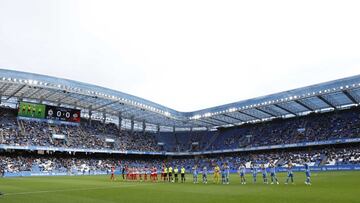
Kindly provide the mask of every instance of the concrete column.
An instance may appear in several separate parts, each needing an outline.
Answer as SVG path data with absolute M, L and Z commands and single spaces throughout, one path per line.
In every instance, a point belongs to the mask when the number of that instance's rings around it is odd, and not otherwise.
M 134 131 L 134 117 L 131 117 L 131 133 L 135 132 Z
M 157 128 L 157 132 L 159 135 L 160 131 L 160 125 L 158 123 Z
M 91 119 L 92 113 L 92 108 L 90 105 L 89 112 L 89 125 L 91 125 L 91 123 L 92 117 Z
M 118 119 L 118 123 L 119 133 L 120 133 L 122 125 L 122 116 L 121 112 L 119 112 Z
M 103 112 L 103 124 L 107 123 L 106 122 L 106 114 L 107 113 Z

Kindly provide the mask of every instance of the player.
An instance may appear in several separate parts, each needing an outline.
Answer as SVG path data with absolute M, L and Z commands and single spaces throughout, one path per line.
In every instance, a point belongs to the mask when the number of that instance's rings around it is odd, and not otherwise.
M 110 179 L 111 181 L 115 181 L 116 180 L 115 175 L 115 168 L 113 165 L 111 168 L 111 174 Z
M 226 173 L 227 173 L 226 169 L 226 165 L 225 162 L 222 166 L 221 171 L 222 184 L 226 184 Z
M 151 176 L 152 174 L 152 182 L 157 182 L 158 177 L 157 176 L 157 168 L 154 166 L 152 169 Z
M 181 183 L 185 183 L 185 173 L 186 171 L 183 165 L 181 168 Z
M 228 163 L 225 164 L 226 176 L 226 184 L 229 184 L 230 171 L 230 167 Z
M 165 165 L 163 165 L 161 172 L 161 180 L 164 180 L 165 176 Z
M 174 182 L 177 183 L 178 183 L 178 174 L 179 170 L 177 165 L 174 169 L 174 180 L 175 178 Z
M 129 176 L 130 172 L 130 167 L 127 167 L 126 170 L 126 180 L 129 180 L 130 178 L 130 174 Z
M 168 169 L 165 165 L 164 170 L 164 182 L 167 181 Z
M 173 176 L 172 178 L 173 168 L 170 166 L 168 169 L 168 173 L 169 177 L 168 181 L 171 182 L 173 182 Z
M 293 165 L 291 161 L 289 161 L 288 164 L 287 168 L 288 176 L 285 184 L 288 184 L 289 180 L 290 178 L 293 185 L 294 183 L 294 181 L 293 176 L 294 178 L 293 171 Z
M 311 185 L 311 178 L 310 180 L 311 175 L 310 171 L 310 167 L 306 162 L 304 166 L 305 166 L 306 181 L 305 182 L 306 185 Z
M 125 164 L 122 168 L 122 179 L 124 180 L 125 179 L 126 171 L 127 166 Z
M 197 165 L 194 165 L 192 169 L 193 173 L 193 183 L 196 184 L 198 183 L 198 170 Z
M 138 173 L 139 181 L 142 182 L 143 180 L 143 172 L 144 174 L 143 168 L 138 168 L 137 173 Z
M 151 182 L 155 182 L 155 175 L 154 171 L 155 167 L 154 166 L 151 168 L 151 172 L 150 177 Z
M 246 168 L 244 164 L 241 164 L 239 167 L 238 172 L 240 176 L 241 184 L 246 184 L 246 180 L 245 176 Z
M 155 178 L 156 183 L 158 180 L 158 175 L 157 171 L 158 171 L 157 167 L 154 168 Z
M 144 180 L 146 183 L 148 176 L 148 174 L 150 169 L 146 166 L 144 168 Z
M 257 176 L 258 170 L 257 165 L 253 163 L 251 167 L 252 174 L 253 178 L 253 183 L 255 184 L 257 181 Z
M 268 184 L 267 174 L 267 170 L 264 164 L 261 164 L 261 170 L 263 179 L 263 183 L 266 184 Z
M 133 167 L 132 166 L 131 173 L 131 179 L 133 182 L 136 178 L 136 169 Z
M 270 166 L 269 164 L 270 168 L 271 182 L 271 184 L 274 184 L 276 181 L 276 184 L 279 184 L 276 174 L 276 167 L 273 161 L 270 161 Z
M 203 167 L 202 176 L 202 180 L 203 184 L 207 184 L 207 172 L 208 174 L 207 167 L 205 166 Z
M 220 168 L 217 164 L 214 168 L 214 182 L 215 184 L 219 184 L 220 169 Z

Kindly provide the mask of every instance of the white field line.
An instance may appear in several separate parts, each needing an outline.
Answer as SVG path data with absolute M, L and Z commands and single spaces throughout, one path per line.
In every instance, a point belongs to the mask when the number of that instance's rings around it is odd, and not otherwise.
M 64 192 L 81 191 L 98 190 L 108 189 L 117 188 L 122 188 L 138 186 L 142 186 L 151 185 L 149 184 L 139 184 L 135 185 L 122 185 L 118 186 L 102 187 L 85 188 L 71 189 L 67 189 L 51 190 L 33 191 L 26 192 L 8 193 L 3 194 L 2 196 L 12 196 L 19 195 L 36 194 L 49 193 L 60 192 Z

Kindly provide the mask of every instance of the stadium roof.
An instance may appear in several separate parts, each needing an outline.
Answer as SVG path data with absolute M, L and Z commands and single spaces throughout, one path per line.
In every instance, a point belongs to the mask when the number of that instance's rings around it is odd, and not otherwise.
M 154 130 L 159 126 L 165 130 L 172 130 L 174 126 L 178 130 L 202 129 L 237 125 L 252 122 L 260 122 L 275 118 L 296 116 L 314 112 L 339 109 L 351 106 L 358 106 L 360 102 L 360 75 L 350 77 L 305 87 L 255 98 L 205 109 L 192 112 L 181 112 L 141 98 L 121 92 L 98 86 L 75 81 L 37 74 L 16 71 L 0 69 L 0 89 L 1 99 L 3 103 L 16 103 L 20 100 L 45 103 L 73 108 L 81 109 L 83 117 L 88 117 L 90 108 L 93 113 L 92 118 L 96 119 L 101 119 L 104 114 L 108 120 L 116 121 L 121 113 L 122 122 L 133 120 L 139 124 L 145 122 L 148 130 Z

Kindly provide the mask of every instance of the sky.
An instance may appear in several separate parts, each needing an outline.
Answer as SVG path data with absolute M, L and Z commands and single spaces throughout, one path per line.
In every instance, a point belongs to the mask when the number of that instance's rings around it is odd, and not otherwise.
M 150 0 L 130 0 L 0 0 L 0 68 L 30 72 L 60 77 L 95 84 L 138 96 L 180 111 L 192 111 L 224 104 L 345 77 L 360 74 L 360 1 L 305 0 L 301 1 L 266 1 L 190 0 Z

